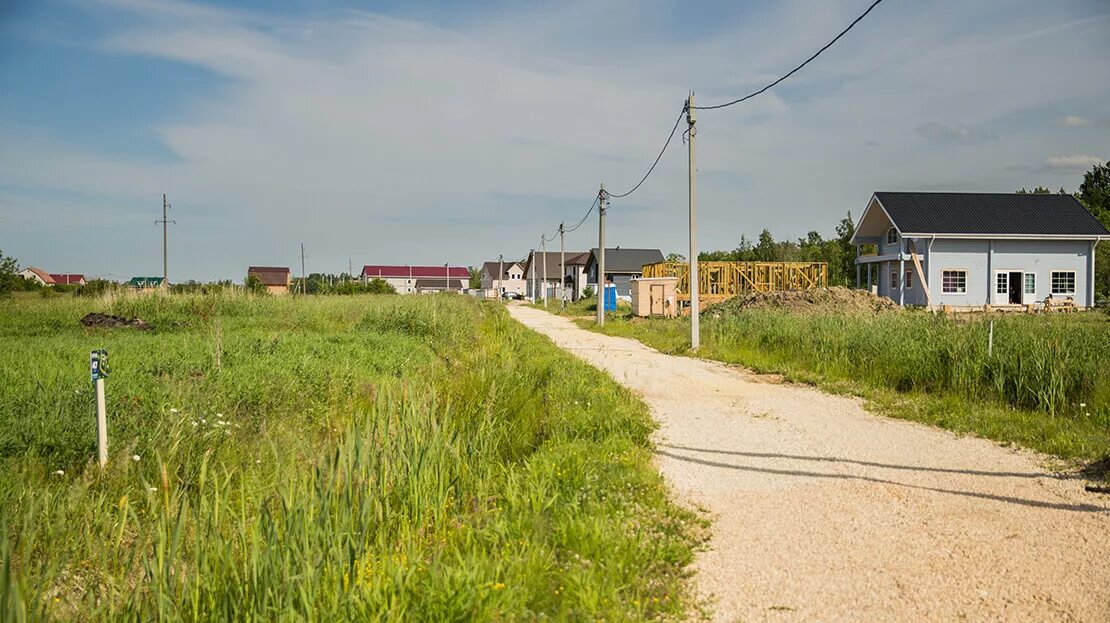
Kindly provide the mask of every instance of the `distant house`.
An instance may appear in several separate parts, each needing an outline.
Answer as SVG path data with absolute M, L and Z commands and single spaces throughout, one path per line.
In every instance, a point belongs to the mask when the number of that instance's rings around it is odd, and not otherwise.
M 53 280 L 55 285 L 85 285 L 86 281 L 83 274 L 50 274 L 50 276 Z
M 41 269 L 36 267 L 27 267 L 20 271 L 19 275 L 25 279 L 33 281 L 42 286 L 51 286 L 55 284 L 52 276 Z
M 161 288 L 164 286 L 164 277 L 133 277 L 125 284 L 129 287 L 139 290 L 151 290 Z
M 1086 307 L 1094 304 L 1095 247 L 1099 240 L 1110 240 L 1110 234 L 1073 196 L 1061 194 L 905 192 L 875 192 L 859 221 L 851 243 L 857 246 L 857 282 L 900 304 L 962 307 L 1042 304 L 1047 297 L 1072 299 L 1077 306 Z M 878 253 L 860 256 L 861 245 L 874 245 Z
M 482 289 L 495 291 L 498 296 L 509 293 L 524 295 L 526 291 L 523 263 L 511 261 L 484 261 L 480 274 Z
M 616 286 L 618 296 L 625 297 L 631 297 L 631 279 L 642 275 L 642 267 L 646 264 L 651 264 L 664 261 L 664 257 L 660 249 L 623 249 L 618 247 L 605 249 L 605 271 L 607 279 Z M 588 281 L 592 284 L 598 284 L 598 251 L 595 247 L 590 252 L 585 268 Z
M 590 257 L 590 252 L 581 252 L 572 256 L 568 255 L 565 262 L 564 286 L 567 290 L 570 300 L 576 300 L 580 299 L 588 281 L 587 275 L 586 266 Z
M 562 295 L 560 285 L 565 283 L 561 259 L 565 257 L 568 270 L 573 266 L 572 262 L 585 253 L 580 251 L 566 251 L 564 255 L 557 251 L 538 252 L 532 251 L 524 263 L 525 293 L 528 298 L 540 299 L 544 296 L 545 284 L 547 297 L 554 299 L 560 299 Z M 536 293 L 532 291 L 534 281 Z
M 460 293 L 468 287 L 470 275 L 468 267 L 397 265 L 364 265 L 361 276 L 364 282 L 376 278 L 381 279 L 393 286 L 397 293 L 406 294 L 449 290 Z
M 257 277 L 266 288 L 270 294 L 279 295 L 288 294 L 291 281 L 291 270 L 287 267 L 252 266 L 248 268 L 247 274 L 248 278 L 252 276 Z

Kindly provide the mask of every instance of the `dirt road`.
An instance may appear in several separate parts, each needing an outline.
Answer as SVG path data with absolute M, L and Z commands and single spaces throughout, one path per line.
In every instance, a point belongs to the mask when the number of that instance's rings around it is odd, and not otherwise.
M 661 426 L 657 436 L 659 467 L 680 498 L 708 509 L 714 521 L 709 549 L 696 559 L 697 589 L 712 600 L 713 618 L 718 621 L 1110 621 L 1110 498 L 1084 492 L 1080 482 L 1051 476 L 1032 453 L 1009 450 L 982 439 L 959 438 L 942 430 L 868 414 L 856 400 L 797 386 L 769 383 L 743 371 L 696 359 L 663 355 L 632 340 L 603 336 L 577 328 L 568 320 L 526 307 L 512 307 L 510 314 L 643 396 Z

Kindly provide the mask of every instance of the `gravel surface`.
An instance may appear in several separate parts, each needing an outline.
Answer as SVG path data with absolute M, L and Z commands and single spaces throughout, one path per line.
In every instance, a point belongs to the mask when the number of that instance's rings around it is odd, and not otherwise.
M 664 355 L 633 340 L 605 336 L 579 329 L 570 320 L 525 307 L 510 307 L 511 315 L 643 396 L 661 426 L 657 436 L 658 466 L 681 500 L 706 509 L 713 521 L 709 546 L 696 560 L 696 587 L 708 602 L 714 621 L 1110 621 L 1110 496 L 1085 493 L 1081 481 L 1055 476 L 1044 468 L 1041 456 L 922 425 L 872 415 L 856 400 L 794 385 L 776 383 L 734 367 L 696 359 Z

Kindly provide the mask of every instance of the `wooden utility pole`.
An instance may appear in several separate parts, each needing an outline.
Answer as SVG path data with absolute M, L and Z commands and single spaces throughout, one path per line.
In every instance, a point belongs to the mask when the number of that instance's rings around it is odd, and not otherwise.
M 560 245 L 560 266 L 559 289 L 561 305 L 561 308 L 565 308 L 567 298 L 565 292 L 565 280 L 566 276 L 565 267 L 565 251 L 564 236 L 565 238 L 564 224 L 560 223 L 559 227 Z
M 542 281 L 543 293 L 542 295 L 544 307 L 547 307 L 548 298 L 547 294 L 548 288 L 548 284 L 546 266 L 547 261 L 546 250 L 546 239 L 544 235 L 541 235 L 541 251 L 543 259 L 543 277 Z
M 163 216 L 161 220 L 156 220 L 155 224 L 163 224 L 163 285 L 169 286 L 168 277 L 168 224 L 177 222 L 168 218 L 168 210 L 170 206 L 165 193 L 163 193 Z
M 301 245 L 301 258 L 302 278 L 301 291 L 302 295 L 306 293 L 306 286 L 305 263 L 305 259 L 304 246 L 302 241 Z
M 605 294 L 605 233 L 606 193 L 602 182 L 599 192 L 599 226 L 598 259 L 598 271 L 597 284 L 598 288 L 597 297 L 597 322 L 599 326 L 604 326 L 605 312 L 604 304 Z
M 696 153 L 695 149 L 696 131 L 696 115 L 694 105 L 694 93 L 691 91 L 686 104 L 688 127 L 689 184 L 688 189 L 689 211 L 689 274 L 691 341 L 691 350 L 700 348 L 699 303 L 698 254 L 696 238 Z

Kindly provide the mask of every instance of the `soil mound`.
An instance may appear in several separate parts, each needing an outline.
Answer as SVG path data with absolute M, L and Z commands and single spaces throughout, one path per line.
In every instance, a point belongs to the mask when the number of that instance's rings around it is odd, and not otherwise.
M 707 313 L 722 315 L 739 312 L 748 309 L 776 309 L 817 313 L 841 313 L 874 314 L 898 310 L 898 305 L 888 298 L 876 296 L 866 291 L 837 286 L 824 289 L 784 291 L 766 293 L 762 292 L 754 292 L 735 297 L 710 308 Z
M 141 330 L 152 330 L 154 326 L 139 318 L 129 319 L 113 315 L 97 313 L 89 313 L 80 320 L 81 324 L 87 327 L 112 328 L 129 327 Z

